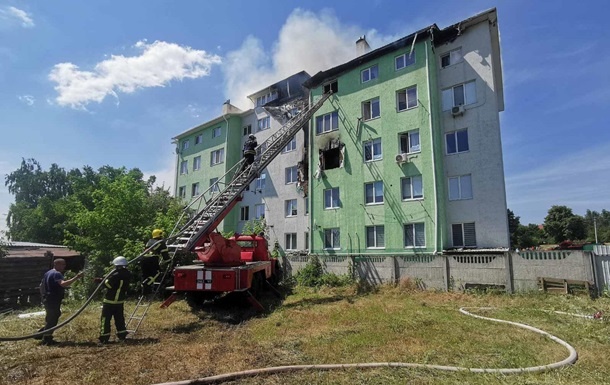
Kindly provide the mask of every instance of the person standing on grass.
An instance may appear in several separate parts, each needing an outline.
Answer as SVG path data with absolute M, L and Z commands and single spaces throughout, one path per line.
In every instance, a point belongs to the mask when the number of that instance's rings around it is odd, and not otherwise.
M 128 263 L 125 257 L 119 256 L 112 261 L 116 269 L 102 282 L 107 289 L 103 302 L 99 340 L 101 344 L 105 344 L 109 342 L 111 327 L 111 320 L 114 318 L 116 329 L 116 333 L 119 340 L 125 340 L 128 333 L 126 329 L 124 313 L 124 305 L 126 294 L 129 284 L 131 278 L 131 274 L 127 268 Z M 103 278 L 97 278 L 96 281 L 101 282 Z
M 59 258 L 53 261 L 54 268 L 46 272 L 40 285 L 41 292 L 45 309 L 45 326 L 38 331 L 50 330 L 57 325 L 61 314 L 61 305 L 65 295 L 65 288 L 70 287 L 75 281 L 83 276 L 82 271 L 74 277 L 65 281 L 63 274 L 66 268 L 66 260 Z M 43 345 L 54 345 L 58 343 L 53 338 L 53 330 L 45 332 L 41 338 Z

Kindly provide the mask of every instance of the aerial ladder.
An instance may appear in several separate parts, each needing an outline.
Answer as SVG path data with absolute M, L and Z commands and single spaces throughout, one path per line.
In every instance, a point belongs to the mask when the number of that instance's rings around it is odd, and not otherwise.
M 196 198 L 186 207 L 167 240 L 167 245 L 171 252 L 172 260 L 178 252 L 192 252 L 197 253 L 200 265 L 178 267 L 174 272 L 174 293 L 161 307 L 169 306 L 178 292 L 201 291 L 244 291 L 250 294 L 251 302 L 261 307 L 248 290 L 263 273 L 267 279 L 273 272 L 273 265 L 267 256 L 260 256 L 257 260 L 246 263 L 241 256 L 235 239 L 228 240 L 213 231 L 242 198 L 243 192 L 282 151 L 298 131 L 308 124 L 314 114 L 323 104 L 330 97 L 331 93 L 325 93 L 312 104 L 303 101 L 294 108 L 297 112 L 277 131 L 257 147 L 257 154 L 252 165 L 246 167 L 244 158 L 226 172 L 219 180 Z M 157 285 L 152 296 L 141 296 L 127 322 L 127 329 L 132 335 L 136 333 L 147 313 L 153 301 L 158 295 L 162 285 Z M 237 239 L 241 242 L 251 241 L 253 253 L 258 249 L 255 243 L 265 241 L 259 237 L 252 236 L 251 240 L 244 237 Z M 172 272 L 172 263 L 169 263 L 163 275 L 161 282 Z

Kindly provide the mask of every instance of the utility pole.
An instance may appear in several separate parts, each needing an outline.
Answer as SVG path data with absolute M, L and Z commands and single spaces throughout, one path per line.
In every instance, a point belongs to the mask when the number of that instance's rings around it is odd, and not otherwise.
M 594 218 L 594 226 L 595 240 L 596 245 L 598 242 L 597 229 L 596 222 L 596 218 Z

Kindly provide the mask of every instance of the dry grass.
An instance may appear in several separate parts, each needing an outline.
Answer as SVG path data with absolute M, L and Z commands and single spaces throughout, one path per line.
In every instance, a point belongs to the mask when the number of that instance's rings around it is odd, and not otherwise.
M 139 334 L 125 344 L 114 343 L 103 347 L 96 346 L 99 306 L 92 306 L 72 323 L 56 332 L 56 339 L 63 343 L 56 347 L 45 347 L 32 340 L 0 343 L 0 384 L 148 384 L 189 379 L 242 370 L 280 365 L 395 361 L 476 367 L 515 367 L 547 364 L 565 358 L 567 354 L 564 348 L 541 336 L 510 326 L 486 322 L 461 315 L 456 310 L 461 306 L 496 306 L 497 310 L 485 312 L 485 315 L 526 323 L 552 333 L 574 345 L 579 353 L 579 361 L 573 367 L 542 374 L 504 376 L 489 374 L 450 373 L 427 370 L 392 369 L 294 373 L 243 380 L 239 384 L 489 384 L 606 384 L 610 375 L 607 354 L 610 347 L 610 322 L 590 320 L 543 312 L 538 309 L 560 310 L 572 313 L 592 314 L 595 309 L 610 310 L 610 301 L 606 299 L 592 301 L 586 298 L 534 294 L 528 295 L 483 295 L 416 291 L 410 282 L 393 288 L 384 288 L 373 294 L 359 294 L 355 288 L 325 289 L 298 289 L 280 304 L 267 303 L 275 310 L 252 318 L 250 311 L 212 308 L 194 313 L 182 300 L 164 310 L 152 308 Z M 42 319 L 18 320 L 14 315 L 0 320 L 0 336 L 29 334 L 42 323 Z M 229 316 L 233 311 L 248 319 L 236 324 Z M 63 308 L 65 315 L 74 310 L 78 304 L 69 304 Z

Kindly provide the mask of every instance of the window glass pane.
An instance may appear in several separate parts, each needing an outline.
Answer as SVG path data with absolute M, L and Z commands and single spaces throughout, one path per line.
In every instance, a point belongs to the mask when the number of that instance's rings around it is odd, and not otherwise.
M 425 232 L 424 223 L 416 223 L 415 226 L 415 246 L 418 247 L 424 247 L 425 245 Z
M 410 199 L 412 198 L 411 187 L 411 178 L 403 178 L 402 181 L 402 199 Z
M 476 246 L 476 240 L 475 223 L 465 223 L 463 224 L 464 232 L 464 246 Z
M 379 181 L 380 182 L 375 182 L 375 202 L 379 203 L 383 202 L 383 182 Z
M 408 108 L 412 108 L 417 106 L 417 89 L 416 87 L 412 87 L 407 90 Z
M 396 57 L 395 62 L 395 67 L 396 69 L 400 69 L 404 67 L 405 67 L 405 55 L 400 55 L 402 56 Z
M 465 99 L 465 104 L 472 104 L 477 103 L 475 82 L 474 81 L 464 84 L 465 88 L 465 95 L 466 101 Z
M 366 230 L 366 247 L 374 247 L 375 245 L 375 228 L 373 227 L 367 227 Z
M 420 132 L 416 131 L 410 133 L 410 152 L 415 152 L 420 151 L 420 140 L 419 133 Z
M 338 229 L 334 229 L 332 230 L 333 238 L 333 247 L 336 248 L 340 248 L 340 230 Z
M 472 199 L 472 193 L 471 176 L 469 175 L 465 175 L 460 177 L 461 197 L 461 199 Z
M 406 109 L 407 107 L 406 95 L 406 91 L 400 91 L 397 93 L 398 105 L 398 110 L 401 111 Z
M 460 85 L 453 88 L 454 101 L 453 106 L 465 105 L 464 104 L 464 89 L 463 85 Z
M 413 231 L 414 229 L 412 224 L 406 224 L 404 228 L 404 243 L 406 247 L 413 247 L 414 245 L 414 238 Z
M 405 54 L 406 58 L 406 66 L 408 66 L 414 64 L 416 60 L 416 52 L 414 51 L 409 54 Z
M 379 247 L 385 247 L 384 231 L 384 227 L 382 226 L 377 226 L 376 229 L 376 246 Z
M 460 62 L 462 59 L 461 49 L 457 49 L 450 52 L 451 65 L 452 64 L 454 64 Z
M 422 198 L 423 196 L 423 188 L 422 177 L 420 176 L 416 176 L 412 178 L 413 190 L 413 198 Z
M 450 134 L 446 134 L 446 141 L 447 153 L 450 154 L 456 153 L 455 133 L 448 133 Z
M 373 158 L 376 160 L 381 159 L 382 155 L 381 140 L 379 139 L 375 139 L 377 140 L 373 141 Z
M 467 130 L 461 130 L 463 131 L 459 131 L 456 133 L 457 137 L 457 148 L 459 152 L 467 151 L 469 150 L 468 139 L 468 134 Z
M 332 130 L 334 130 L 338 129 L 338 113 L 339 112 L 335 111 L 331 113 L 332 123 Z
M 365 202 L 368 203 L 372 203 L 373 201 L 373 193 L 374 191 L 373 184 L 366 184 L 365 187 Z
M 452 236 L 453 246 L 458 247 L 464 246 L 463 242 L 462 233 L 462 225 L 460 224 L 453 224 L 452 227 Z
M 363 71 L 362 70 L 361 76 L 361 80 L 362 82 L 366 82 L 370 80 L 370 73 L 368 69 L 367 69 Z
M 372 79 L 376 79 L 378 76 L 378 66 L 376 65 L 370 68 L 371 72 L 370 78 Z
M 448 111 L 449 109 L 450 111 L 453 106 L 453 100 L 452 95 L 453 91 L 452 89 L 442 90 L 442 99 L 443 111 Z
M 442 67 L 446 67 L 450 65 L 450 55 L 448 54 L 441 57 L 441 65 Z
M 377 99 L 372 101 L 371 100 L 372 117 L 379 117 L 380 115 L 380 111 L 379 100 Z
M 452 177 L 450 178 L 449 179 L 449 200 L 455 200 L 459 199 L 459 181 L 457 177 Z
M 316 119 L 316 133 L 320 134 L 321 133 L 323 132 L 323 116 L 317 116 Z
M 400 148 L 400 152 L 403 153 L 407 153 L 409 152 L 408 141 L 408 135 L 404 134 L 400 135 L 399 134 Z
M 365 161 L 369 161 L 372 160 L 372 149 L 371 142 L 365 142 L 364 147 L 364 153 Z

